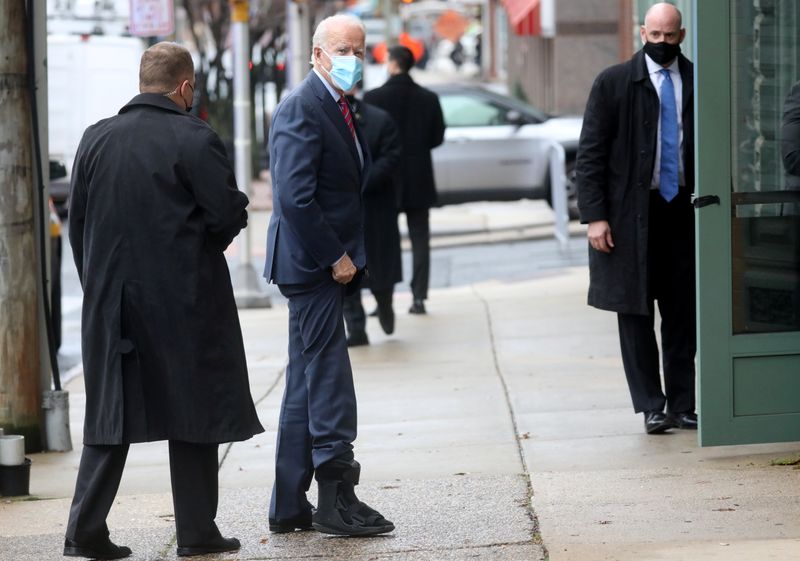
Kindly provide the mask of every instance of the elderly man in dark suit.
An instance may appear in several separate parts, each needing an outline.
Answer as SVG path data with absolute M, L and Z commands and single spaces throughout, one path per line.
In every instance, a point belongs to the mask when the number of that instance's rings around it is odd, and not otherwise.
M 429 209 L 436 204 L 437 197 L 431 155 L 431 150 L 443 143 L 445 130 L 444 118 L 437 95 L 415 83 L 409 73 L 414 64 L 413 54 L 407 47 L 397 46 L 389 49 L 388 66 L 390 77 L 384 85 L 365 94 L 364 101 L 383 109 L 391 115 L 398 127 L 403 151 L 400 168 L 400 206 L 406 217 L 412 249 L 412 277 L 410 282 L 413 299 L 409 312 L 415 314 L 426 314 L 424 302 L 427 298 L 430 272 L 430 246 Z
M 352 442 L 356 439 L 356 400 L 342 316 L 343 297 L 348 290 L 358 290 L 358 276 L 365 266 L 361 195 L 369 154 L 344 94 L 355 86 L 361 76 L 365 36 L 363 24 L 356 17 L 341 15 L 322 20 L 313 36 L 313 69 L 302 83 L 283 100 L 274 113 L 269 140 L 274 209 L 268 228 L 265 278 L 278 284 L 281 293 L 289 299 L 289 361 L 286 371 L 286 384 L 278 429 L 275 482 L 270 507 L 270 531 L 288 532 L 313 528 L 321 532 L 339 535 L 376 535 L 394 530 L 393 524 L 357 498 L 353 490 L 359 479 L 360 467 L 354 458 Z M 313 474 L 318 482 L 319 498 L 315 512 L 305 496 Z
M 623 363 L 634 408 L 643 413 L 646 433 L 655 434 L 674 428 L 696 429 L 695 398 L 695 312 L 694 221 L 691 197 L 694 182 L 693 93 L 693 65 L 679 51 L 685 34 L 678 9 L 666 2 L 651 6 L 639 33 L 644 46 L 631 60 L 603 71 L 596 79 L 587 104 L 577 158 L 578 203 L 581 221 L 588 224 L 590 274 L 589 305 L 617 313 Z M 664 391 L 659 373 L 659 351 L 654 330 L 654 301 L 658 302 L 662 320 L 661 327 Z
M 113 544 L 105 521 L 119 486 L 130 443 L 168 440 L 179 557 L 239 549 L 238 539 L 222 537 L 215 523 L 218 495 L 218 443 L 246 439 L 262 431 L 250 393 L 243 342 L 228 269 L 223 251 L 246 224 L 248 198 L 238 190 L 222 141 L 206 123 L 187 113 L 192 103 L 195 78 L 190 52 L 174 43 L 159 43 L 144 51 L 140 68 L 140 92 L 115 116 L 88 127 L 78 148 L 71 182 L 69 236 L 83 291 L 82 348 L 86 395 L 83 451 L 67 528 L 64 555 L 108 559 L 130 556 L 130 548 Z

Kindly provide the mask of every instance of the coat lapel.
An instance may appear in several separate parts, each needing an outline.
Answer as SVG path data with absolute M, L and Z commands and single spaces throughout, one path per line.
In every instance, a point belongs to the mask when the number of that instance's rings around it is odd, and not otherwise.
M 339 107 L 314 71 L 309 74 L 309 81 L 326 115 L 334 125 L 343 139 L 347 144 L 352 156 L 361 170 L 361 164 L 353 138 L 346 124 L 342 113 Z

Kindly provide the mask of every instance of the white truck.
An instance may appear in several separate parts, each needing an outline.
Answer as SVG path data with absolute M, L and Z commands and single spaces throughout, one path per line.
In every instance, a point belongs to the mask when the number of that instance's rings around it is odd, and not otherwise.
M 50 159 L 62 161 L 71 170 L 77 147 L 86 128 L 98 121 L 113 115 L 132 98 L 138 94 L 138 70 L 141 56 L 147 46 L 141 38 L 133 37 L 76 34 L 72 35 L 48 35 L 48 127 Z

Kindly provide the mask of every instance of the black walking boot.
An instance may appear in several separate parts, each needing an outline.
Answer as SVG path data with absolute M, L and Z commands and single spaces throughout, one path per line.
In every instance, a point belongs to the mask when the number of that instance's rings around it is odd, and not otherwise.
M 371 536 L 394 531 L 394 524 L 386 519 L 378 512 L 359 500 L 355 494 L 353 487 L 359 483 L 360 465 L 354 460 L 333 459 L 316 469 L 315 477 L 318 483 L 318 506 L 312 517 L 312 525 L 317 531 L 328 534 L 344 536 Z

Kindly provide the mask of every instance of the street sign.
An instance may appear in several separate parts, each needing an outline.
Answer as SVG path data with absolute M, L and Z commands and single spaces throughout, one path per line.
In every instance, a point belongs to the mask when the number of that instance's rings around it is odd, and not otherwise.
M 173 0 L 130 0 L 130 33 L 135 36 L 144 37 L 165 36 L 174 33 L 174 13 Z

